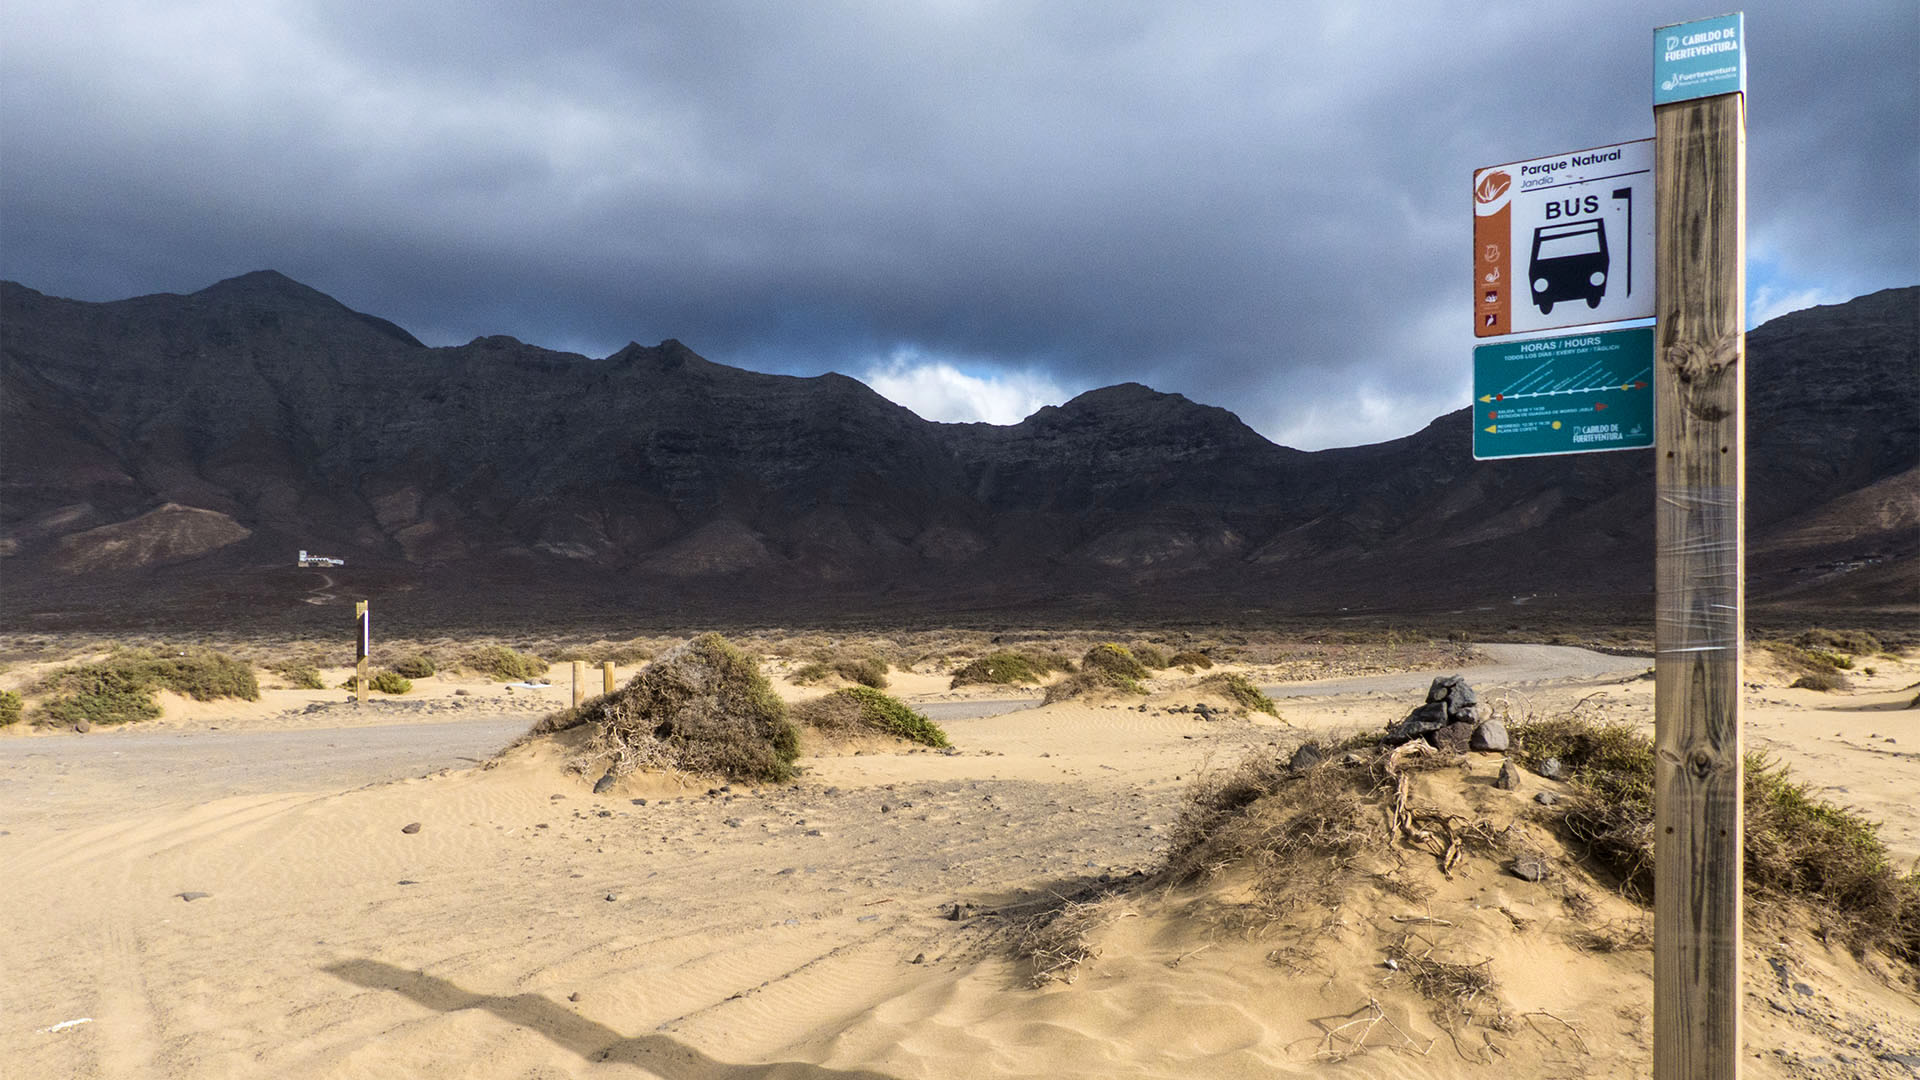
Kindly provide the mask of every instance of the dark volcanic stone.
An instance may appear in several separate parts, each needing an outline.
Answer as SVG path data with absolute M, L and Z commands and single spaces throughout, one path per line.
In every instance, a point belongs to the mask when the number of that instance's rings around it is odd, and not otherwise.
M 1325 759 L 1325 754 L 1317 744 L 1311 743 L 1305 743 L 1295 750 L 1289 760 L 1288 767 L 1290 771 L 1303 771 L 1314 767 L 1322 763 Z
M 1503 723 L 1497 719 L 1486 719 L 1475 728 L 1470 745 L 1472 750 L 1484 752 L 1505 752 L 1509 747 L 1509 735 Z
M 1452 695 L 1456 687 L 1463 684 L 1462 676 L 1454 675 L 1452 676 L 1436 677 L 1431 684 L 1426 700 L 1430 703 L 1447 701 Z
M 1436 748 L 1456 753 L 1465 753 L 1469 750 L 1475 729 L 1473 723 L 1461 722 L 1454 722 L 1429 733 L 1427 737 Z
M 614 769 L 609 768 L 596 782 L 592 790 L 592 794 L 602 794 L 613 787 L 616 780 Z
M 1565 776 L 1564 766 L 1556 757 L 1549 757 L 1541 762 L 1536 770 L 1544 778 L 1552 780 L 1563 780 Z
M 1444 702 L 1433 702 L 1419 707 L 1398 723 L 1390 725 L 1383 740 L 1388 745 L 1399 745 L 1443 727 L 1448 722 Z
M 1495 786 L 1504 790 L 1516 790 L 1519 786 L 1519 773 L 1510 759 L 1502 762 L 1501 768 L 1495 782 Z
M 413 822 L 402 827 L 401 831 L 405 834 L 416 834 L 420 832 L 422 827 L 421 823 L 417 822 Z
M 1534 798 L 1536 802 L 1544 806 L 1553 806 L 1559 801 L 1559 797 L 1555 792 L 1543 790 L 1537 793 Z

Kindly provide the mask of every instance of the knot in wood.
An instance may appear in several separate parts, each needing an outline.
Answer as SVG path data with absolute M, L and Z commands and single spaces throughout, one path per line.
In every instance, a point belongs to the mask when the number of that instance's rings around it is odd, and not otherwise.
M 1688 766 L 1690 770 L 1697 778 L 1704 779 L 1712 772 L 1715 762 L 1715 755 L 1705 748 L 1695 748 L 1688 756 Z

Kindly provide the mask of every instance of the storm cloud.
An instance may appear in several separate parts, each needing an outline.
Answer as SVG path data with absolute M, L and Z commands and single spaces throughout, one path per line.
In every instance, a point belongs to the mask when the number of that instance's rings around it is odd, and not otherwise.
M 194 289 L 252 269 L 274 268 L 441 345 L 495 333 L 594 355 L 673 336 L 714 360 L 768 371 L 852 373 L 934 419 L 995 419 L 1087 389 L 1129 379 L 1231 409 L 1275 441 L 1310 449 L 1397 437 L 1466 402 L 1470 357 L 1470 173 L 1486 165 L 1650 136 L 1652 29 L 1714 12 L 1643 3 L 1410 5 L 1364 12 L 1347 3 L 1147 4 L 420 3 L 144 2 L 10 4 L 0 14 L 0 276 L 81 300 Z M 1818 6 L 1749 4 L 1750 300 L 1755 318 L 1920 280 L 1920 18 L 1910 0 Z

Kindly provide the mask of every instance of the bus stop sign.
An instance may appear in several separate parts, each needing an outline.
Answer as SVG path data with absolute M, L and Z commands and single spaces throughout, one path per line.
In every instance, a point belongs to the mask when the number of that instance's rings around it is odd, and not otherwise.
M 1653 140 L 1649 139 L 1484 168 L 1473 174 L 1475 336 L 1487 337 L 1646 318 L 1654 316 Z

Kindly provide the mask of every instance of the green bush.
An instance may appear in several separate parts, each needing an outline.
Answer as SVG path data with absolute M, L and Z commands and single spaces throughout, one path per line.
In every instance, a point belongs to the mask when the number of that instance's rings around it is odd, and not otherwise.
M 1170 659 L 1164 651 L 1152 644 L 1138 644 L 1133 647 L 1131 651 L 1135 659 L 1144 667 L 1151 670 L 1161 670 L 1172 666 Z
M 0 727 L 9 726 L 20 721 L 23 714 L 22 698 L 16 691 L 0 691 Z
M 1213 690 L 1239 705 L 1252 711 L 1263 712 L 1279 718 L 1277 704 L 1244 675 L 1232 671 L 1206 676 L 1200 683 L 1202 687 Z
M 1027 684 L 1040 682 L 1044 674 L 1026 654 L 1009 651 L 999 651 L 973 661 L 957 670 L 952 677 L 950 688 L 956 688 L 970 684 Z
M 1747 896 L 1762 905 L 1793 901 L 1812 905 L 1839 937 L 1857 948 L 1878 947 L 1910 963 L 1920 963 L 1920 874 L 1899 875 L 1875 825 L 1853 811 L 1820 800 L 1764 754 L 1749 754 L 1743 759 L 1744 883 Z M 1620 878 L 1622 892 L 1644 899 L 1652 898 L 1655 831 L 1653 797 L 1655 758 L 1652 739 L 1626 723 L 1595 724 L 1571 716 L 1509 725 L 1516 755 L 1532 766 L 1554 756 L 1568 769 L 1573 795 L 1555 815 L 1570 835 L 1585 846 L 1590 857 Z
M 1197 669 L 1202 670 L 1211 669 L 1214 665 L 1212 660 L 1203 653 L 1195 651 L 1183 651 L 1170 657 L 1167 666 L 1181 668 L 1191 673 Z
M 144 649 L 120 649 L 99 662 L 60 669 L 47 676 L 38 687 L 55 695 L 37 709 L 36 723 L 64 725 L 85 721 L 90 724 L 115 724 L 157 717 L 161 713 L 151 694 L 154 689 L 167 689 L 203 702 L 225 697 L 258 700 L 259 685 L 250 664 L 204 648 L 170 650 Z
M 1790 684 L 1791 688 L 1799 688 L 1810 689 L 1823 692 L 1833 692 L 1842 689 L 1844 685 L 1839 678 L 1831 674 L 1817 672 L 1803 675 Z
M 1084 654 L 1080 664 L 1082 671 L 1089 672 L 1097 671 L 1129 680 L 1138 680 L 1148 676 L 1148 669 L 1130 650 L 1120 644 L 1108 642 L 1095 645 Z
M 926 716 L 879 690 L 864 686 L 853 686 L 796 705 L 793 710 L 794 720 L 824 732 L 840 734 L 875 731 L 936 748 L 949 746 L 947 735 Z
M 1871 655 L 1881 653 L 1884 649 L 1883 645 L 1872 633 L 1862 630 L 1851 630 L 1839 631 L 1820 628 L 1813 628 L 1802 633 L 1793 640 L 1794 644 L 1809 650 L 1822 650 L 1857 655 Z
M 824 681 L 832 675 L 833 671 L 826 663 L 815 661 L 803 665 L 795 670 L 790 679 L 797 685 L 812 685 Z
M 406 694 L 412 690 L 412 682 L 407 678 L 395 670 L 381 670 L 372 677 L 369 682 L 370 688 L 379 692 L 392 695 Z
M 288 662 L 277 665 L 270 669 L 288 681 L 293 688 L 313 690 L 324 689 L 324 680 L 319 670 L 310 664 Z
M 418 679 L 430 677 L 436 673 L 436 666 L 431 658 L 423 654 L 414 654 L 401 659 L 392 666 L 392 672 L 406 679 Z
M 473 650 L 462 659 L 464 665 L 497 681 L 506 682 L 524 681 L 546 674 L 550 666 L 547 661 L 537 656 L 518 652 L 508 647 L 497 645 L 486 645 Z

